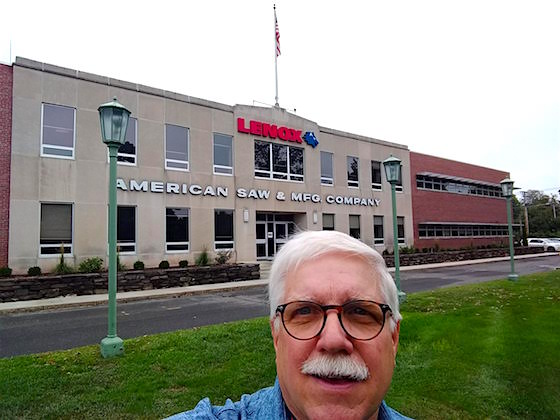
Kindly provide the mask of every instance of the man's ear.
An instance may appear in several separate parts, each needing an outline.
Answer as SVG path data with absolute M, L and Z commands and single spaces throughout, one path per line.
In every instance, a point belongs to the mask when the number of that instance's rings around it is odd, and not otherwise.
M 271 332 L 275 349 L 276 352 L 278 349 L 278 344 L 279 332 L 280 332 L 278 328 L 277 330 L 274 323 L 278 321 L 276 317 L 270 320 L 270 324 Z
M 392 340 L 393 351 L 394 357 L 396 357 L 398 348 L 399 337 L 400 327 L 400 321 L 396 323 L 396 328 L 395 326 L 394 331 L 391 332 Z

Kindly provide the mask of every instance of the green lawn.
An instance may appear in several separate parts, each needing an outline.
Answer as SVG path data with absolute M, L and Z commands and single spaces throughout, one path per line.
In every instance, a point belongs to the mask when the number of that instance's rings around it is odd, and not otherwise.
M 542 418 L 560 418 L 560 271 L 521 277 L 517 283 L 502 281 L 445 289 L 432 292 L 410 294 L 404 307 L 397 367 L 387 402 L 406 415 L 418 418 Z M 223 403 L 228 396 L 234 399 L 273 383 L 275 376 L 274 353 L 266 318 L 144 337 L 125 341 L 125 357 L 105 360 L 100 357 L 98 346 L 0 360 L 0 418 L 160 418 L 194 406 L 201 397 L 209 396 L 214 403 Z

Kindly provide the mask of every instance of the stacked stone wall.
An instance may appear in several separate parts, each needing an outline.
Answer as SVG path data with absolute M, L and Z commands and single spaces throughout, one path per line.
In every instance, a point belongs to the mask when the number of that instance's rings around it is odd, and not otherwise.
M 132 270 L 118 273 L 117 284 L 117 290 L 121 292 L 168 288 L 217 283 L 237 282 L 261 278 L 259 264 L 232 264 L 226 265 L 163 269 Z M 0 302 L 43 299 L 69 295 L 86 295 L 107 293 L 108 272 L 97 273 L 60 275 L 49 275 L 30 277 L 16 277 L 0 279 Z

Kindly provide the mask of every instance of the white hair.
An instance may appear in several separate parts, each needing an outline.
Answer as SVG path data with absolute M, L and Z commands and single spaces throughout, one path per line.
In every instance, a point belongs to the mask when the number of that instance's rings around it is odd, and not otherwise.
M 388 271 L 384 260 L 378 252 L 361 241 L 341 232 L 335 231 L 304 231 L 296 235 L 285 244 L 276 255 L 270 271 L 268 291 L 270 304 L 270 319 L 273 320 L 276 314 L 276 309 L 284 297 L 286 276 L 290 272 L 296 270 L 303 263 L 327 254 L 338 253 L 361 258 L 371 268 L 372 272 L 379 274 L 379 286 L 384 302 L 389 305 L 392 311 L 391 324 L 390 322 L 392 332 L 402 317 L 399 311 L 399 305 L 397 289 L 393 279 Z M 275 327 L 279 328 L 279 323 L 275 321 Z

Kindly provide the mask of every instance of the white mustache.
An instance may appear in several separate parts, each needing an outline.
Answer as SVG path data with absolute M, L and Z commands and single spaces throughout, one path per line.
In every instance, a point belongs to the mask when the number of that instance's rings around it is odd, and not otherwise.
M 369 372 L 367 366 L 357 361 L 353 360 L 350 356 L 336 355 L 322 355 L 306 360 L 301 367 L 302 374 L 317 376 L 332 379 L 347 379 L 355 381 L 365 381 L 369 376 Z

